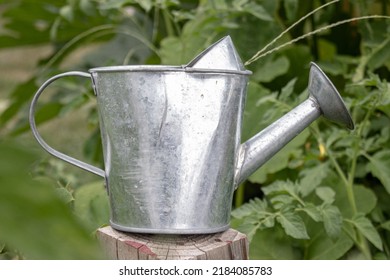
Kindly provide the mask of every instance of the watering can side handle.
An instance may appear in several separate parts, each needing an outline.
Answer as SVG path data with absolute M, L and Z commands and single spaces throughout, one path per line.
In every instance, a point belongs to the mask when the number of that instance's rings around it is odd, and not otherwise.
M 42 93 L 51 83 L 60 78 L 70 76 L 78 76 L 87 78 L 91 78 L 91 75 L 89 73 L 77 71 L 73 71 L 71 72 L 67 72 L 60 74 L 54 76 L 47 80 L 38 90 L 35 94 L 33 98 L 30 106 L 29 117 L 29 121 L 32 132 L 34 136 L 38 142 L 47 152 L 56 157 L 76 166 L 80 168 L 105 178 L 105 172 L 101 169 L 92 165 L 88 164 L 64 154 L 56 150 L 51 147 L 46 143 L 38 132 L 36 126 L 35 117 L 36 105 L 39 98 Z

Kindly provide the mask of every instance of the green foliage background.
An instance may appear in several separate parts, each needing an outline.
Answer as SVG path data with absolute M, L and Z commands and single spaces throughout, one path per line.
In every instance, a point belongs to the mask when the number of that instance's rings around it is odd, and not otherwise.
M 72 70 L 85 70 L 99 66 L 135 64 L 184 64 L 209 45 L 226 34 L 231 36 L 242 59 L 246 61 L 289 26 L 309 12 L 328 1 L 321 0 L 216 0 L 212 1 L 142 0 L 68 0 L 52 1 L 15 0 L 0 2 L 0 52 L 13 48 L 47 46 L 46 56 L 40 60 L 28 79 L 12 87 L 2 80 L 5 91 L 0 97 L 6 106 L 0 112 L 0 258 L 63 259 L 102 258 L 93 232 L 108 221 L 108 207 L 103 182 L 44 154 L 29 134 L 27 111 L 32 96 L 42 82 L 57 73 Z M 390 94 L 390 19 L 377 19 L 350 22 L 306 38 L 261 58 L 246 67 L 253 72 L 249 86 L 242 135 L 244 141 L 307 98 L 308 66 L 314 60 L 332 80 L 345 100 L 356 125 L 355 131 L 349 132 L 320 120 L 314 123 L 240 186 L 235 195 L 232 226 L 249 234 L 251 259 L 388 259 L 390 255 Z M 69 78 L 56 82 L 38 108 L 37 119 L 50 141 L 62 145 L 57 147 L 96 165 L 103 166 L 95 102 L 89 81 Z M 389 16 L 390 4 L 387 0 L 341 0 L 307 18 L 279 40 L 275 46 L 339 20 L 374 14 Z M 72 141 L 58 142 L 60 126 L 47 126 L 59 119 Z M 76 117 L 76 122 L 66 121 Z

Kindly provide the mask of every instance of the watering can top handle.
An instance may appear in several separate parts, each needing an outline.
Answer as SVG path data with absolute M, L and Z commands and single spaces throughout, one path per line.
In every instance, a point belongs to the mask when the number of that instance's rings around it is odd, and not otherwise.
M 38 142 L 47 152 L 56 157 L 76 166 L 90 172 L 105 178 L 105 172 L 101 169 L 92 165 L 88 164 L 64 154 L 54 149 L 47 144 L 40 135 L 37 130 L 35 119 L 36 104 L 39 98 L 42 93 L 51 83 L 60 78 L 70 76 L 78 76 L 87 78 L 91 78 L 91 75 L 89 73 L 76 71 L 67 72 L 60 74 L 54 76 L 47 80 L 38 90 L 35 94 L 30 105 L 29 118 L 30 125 L 34 136 Z

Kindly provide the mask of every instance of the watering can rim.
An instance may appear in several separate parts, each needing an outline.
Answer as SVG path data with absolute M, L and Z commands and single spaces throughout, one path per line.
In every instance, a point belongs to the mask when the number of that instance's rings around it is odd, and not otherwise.
M 241 71 L 242 70 L 219 69 L 196 68 L 188 67 L 185 65 L 178 66 L 166 65 L 124 65 L 122 66 L 114 66 L 96 67 L 88 70 L 88 72 L 92 74 L 95 73 L 102 73 L 125 72 L 184 72 L 191 73 L 214 74 L 230 74 L 247 75 L 251 75 L 252 71 L 247 70 Z

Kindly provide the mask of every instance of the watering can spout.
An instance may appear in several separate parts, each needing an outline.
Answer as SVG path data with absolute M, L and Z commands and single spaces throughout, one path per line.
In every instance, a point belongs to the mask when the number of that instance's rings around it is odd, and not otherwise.
M 308 99 L 303 102 L 286 114 L 240 146 L 238 158 L 238 162 L 235 177 L 235 185 L 237 186 L 246 179 L 281 149 L 290 141 L 314 121 L 322 115 L 322 116 L 331 121 L 339 124 L 351 130 L 354 128 L 354 124 L 348 111 L 340 95 L 332 83 L 319 67 L 315 64 L 311 63 L 308 89 L 309 93 Z

